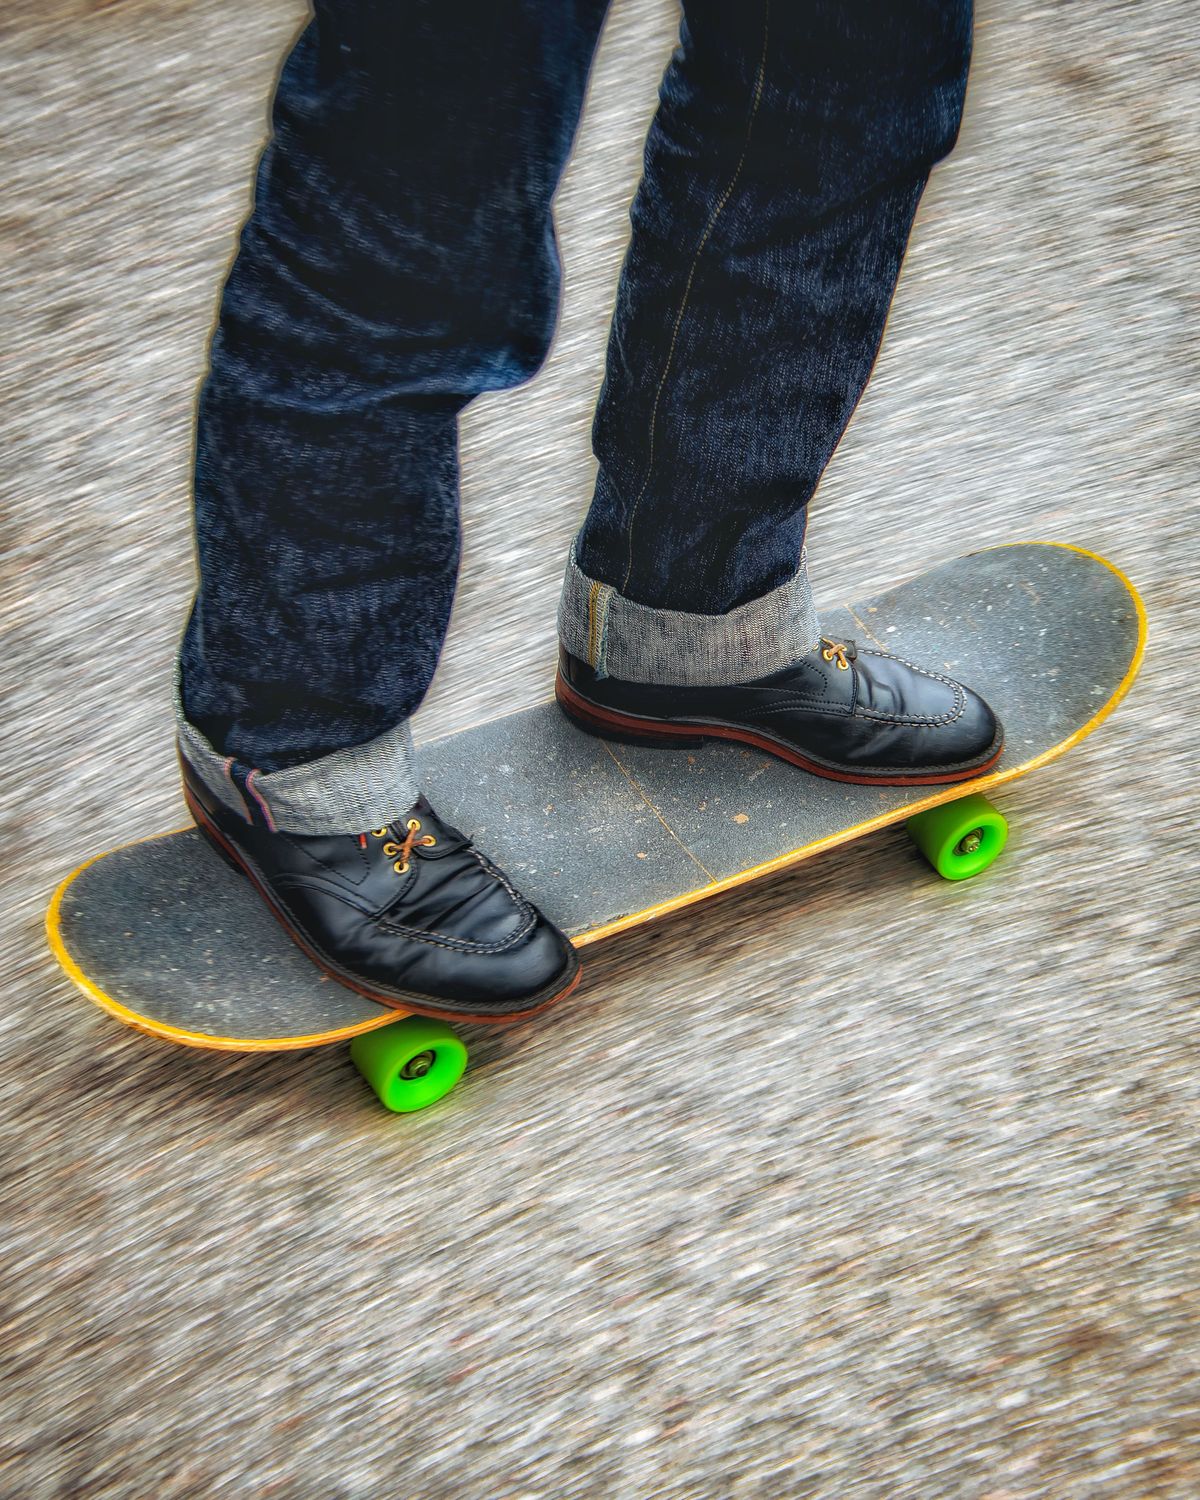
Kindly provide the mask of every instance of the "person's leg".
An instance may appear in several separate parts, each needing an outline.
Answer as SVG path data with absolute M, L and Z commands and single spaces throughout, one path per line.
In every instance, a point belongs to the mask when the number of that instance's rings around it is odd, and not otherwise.
M 226 286 L 198 417 L 195 506 L 201 582 L 180 655 L 179 732 L 185 798 L 202 832 L 250 882 L 305 952 L 329 974 L 379 1001 L 420 1013 L 496 1021 L 526 1016 L 570 993 L 580 972 L 573 946 L 460 831 L 443 822 L 419 792 L 406 723 L 432 678 L 450 610 L 458 561 L 456 414 L 475 393 L 516 385 L 540 365 L 555 323 L 559 275 L 550 205 L 574 132 L 606 0 L 315 0 L 315 17 L 283 67 L 275 100 L 273 139 L 261 162 L 255 204 Z
M 226 284 L 198 413 L 195 483 L 199 586 L 180 656 L 180 747 L 214 796 L 236 805 L 247 780 L 276 827 L 306 834 L 370 828 L 402 813 L 418 795 L 407 725 L 433 674 L 450 611 L 459 555 L 456 414 L 477 393 L 516 385 L 537 370 L 557 317 L 559 270 L 550 206 L 574 134 L 606 0 L 408 0 L 315 0 L 315 15 L 282 68 L 274 105 L 274 135 L 260 163 L 254 206 Z
M 632 213 L 633 234 L 620 282 L 593 439 L 600 468 L 592 505 L 574 546 L 563 599 L 561 632 L 565 648 L 602 674 L 682 684 L 746 680 L 784 667 L 815 645 L 817 627 L 801 562 L 807 505 L 864 388 L 874 362 L 913 218 L 931 167 L 954 144 L 964 99 L 971 40 L 971 0 L 747 0 L 686 0 L 681 44 L 665 74 Z
M 563 650 L 556 692 L 566 714 L 592 733 L 673 743 L 698 735 L 741 740 L 819 774 L 849 781 L 919 783 L 966 780 L 997 761 L 1003 734 L 989 707 L 966 687 L 853 642 L 821 641 L 803 553 L 807 505 L 871 373 L 917 204 L 931 168 L 954 144 L 964 99 L 971 40 L 971 0 L 685 0 L 681 45 L 667 70 L 632 213 L 633 233 L 620 284 L 594 432 L 599 469 L 594 498 L 568 562 L 559 617 Z

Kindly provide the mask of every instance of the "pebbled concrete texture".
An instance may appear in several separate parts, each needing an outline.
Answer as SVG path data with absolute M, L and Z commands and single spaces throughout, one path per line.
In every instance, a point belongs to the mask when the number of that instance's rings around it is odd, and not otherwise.
M 0 1084 L 4 1176 L 0 1494 L 7 1498 L 237 1496 L 514 1500 L 809 1497 L 836 1500 L 1186 1500 L 1200 1493 L 1200 1382 L 1195 729 L 1198 174 L 1200 25 L 1188 0 L 980 6 L 977 58 L 962 141 L 926 196 L 875 380 L 821 490 L 808 540 L 819 599 L 858 598 L 978 545 L 1027 537 L 1071 541 L 1113 557 L 1143 590 L 1152 629 L 1146 666 L 1123 708 L 1075 753 L 1004 793 L 1013 839 L 1002 863 L 974 883 L 939 884 L 895 831 L 593 951 L 579 996 L 534 1026 L 472 1036 L 474 1066 L 454 1096 L 404 1120 L 377 1109 L 341 1050 L 249 1059 L 188 1052 L 127 1033 L 78 997 L 44 952 L 40 916 L 56 879 L 90 853 L 184 822 L 169 742 L 169 667 L 191 584 L 187 482 L 190 409 L 219 278 L 244 208 L 272 70 L 301 15 L 292 0 L 15 0 L 0 18 L 0 132 L 4 145 L 5 872 Z M 560 209 L 568 291 L 552 360 L 524 391 L 478 402 L 463 422 L 467 558 L 447 656 L 418 725 L 425 738 L 545 695 L 561 558 L 589 494 L 587 431 L 644 129 L 677 19 L 665 0 L 617 0 Z

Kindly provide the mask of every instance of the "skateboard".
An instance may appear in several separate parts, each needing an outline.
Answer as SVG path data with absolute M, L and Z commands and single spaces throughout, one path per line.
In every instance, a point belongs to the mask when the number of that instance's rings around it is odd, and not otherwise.
M 582 948 L 900 822 L 937 872 L 952 881 L 977 876 L 994 862 L 1006 844 L 1006 821 L 985 795 L 1064 754 L 1113 712 L 1139 670 L 1146 637 L 1145 611 L 1134 587 L 1117 568 L 1093 553 L 1056 543 L 1021 543 L 969 554 L 861 603 L 821 613 L 822 629 L 832 638 L 865 641 L 971 684 L 993 705 L 1007 731 L 1002 759 L 986 774 L 954 785 L 890 787 L 843 783 L 812 776 L 754 748 L 719 739 L 688 749 L 647 747 L 592 738 L 567 720 L 552 699 L 428 743 L 422 747 L 423 785 L 446 820 L 465 829 L 529 897 Z M 50 949 L 79 989 L 104 1010 L 140 1032 L 195 1047 L 255 1051 L 314 1047 L 349 1039 L 352 1059 L 387 1108 L 400 1112 L 422 1108 L 449 1092 L 466 1067 L 466 1047 L 450 1026 L 365 999 L 314 968 L 234 870 L 191 828 L 132 843 L 87 861 L 59 884 L 46 915 Z

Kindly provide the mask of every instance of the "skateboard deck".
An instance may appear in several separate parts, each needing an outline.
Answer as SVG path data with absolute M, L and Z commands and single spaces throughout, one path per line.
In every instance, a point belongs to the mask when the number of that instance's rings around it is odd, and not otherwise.
M 441 815 L 464 830 L 580 948 L 897 822 L 911 819 L 914 836 L 948 803 L 987 807 L 978 797 L 1064 754 L 1094 729 L 1125 695 L 1140 665 L 1146 634 L 1145 612 L 1132 584 L 1102 557 L 1056 543 L 1021 543 L 969 554 L 861 603 L 821 612 L 823 632 L 869 643 L 968 683 L 992 703 L 1006 730 L 1005 750 L 995 768 L 977 779 L 948 786 L 888 787 L 842 783 L 813 776 L 756 749 L 721 740 L 686 749 L 640 747 L 595 739 L 568 722 L 552 699 L 423 745 L 423 788 Z M 139 1030 L 193 1046 L 253 1051 L 316 1046 L 386 1028 L 404 1013 L 357 995 L 319 972 L 194 828 L 130 844 L 86 862 L 59 885 L 46 918 L 51 949 L 77 986 L 102 1008 Z M 972 835 L 956 845 L 959 856 L 979 840 Z

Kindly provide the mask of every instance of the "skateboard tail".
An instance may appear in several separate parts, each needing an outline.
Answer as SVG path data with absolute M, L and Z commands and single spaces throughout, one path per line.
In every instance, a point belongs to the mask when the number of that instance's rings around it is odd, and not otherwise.
M 285 1050 L 301 1050 L 352 1038 L 365 1032 L 394 1023 L 398 1018 L 396 1011 L 381 1010 L 380 1016 L 325 1032 L 282 1037 L 244 1038 L 219 1036 L 172 1025 L 133 1010 L 90 979 L 71 954 L 62 934 L 62 908 L 64 899 L 75 880 L 108 854 L 100 854 L 82 864 L 58 885 L 47 910 L 44 924 L 48 946 L 55 959 L 76 988 L 100 1008 L 130 1028 L 151 1037 L 201 1049 L 240 1052 L 271 1052 Z M 121 847 L 128 848 L 172 835 L 156 835 Z

